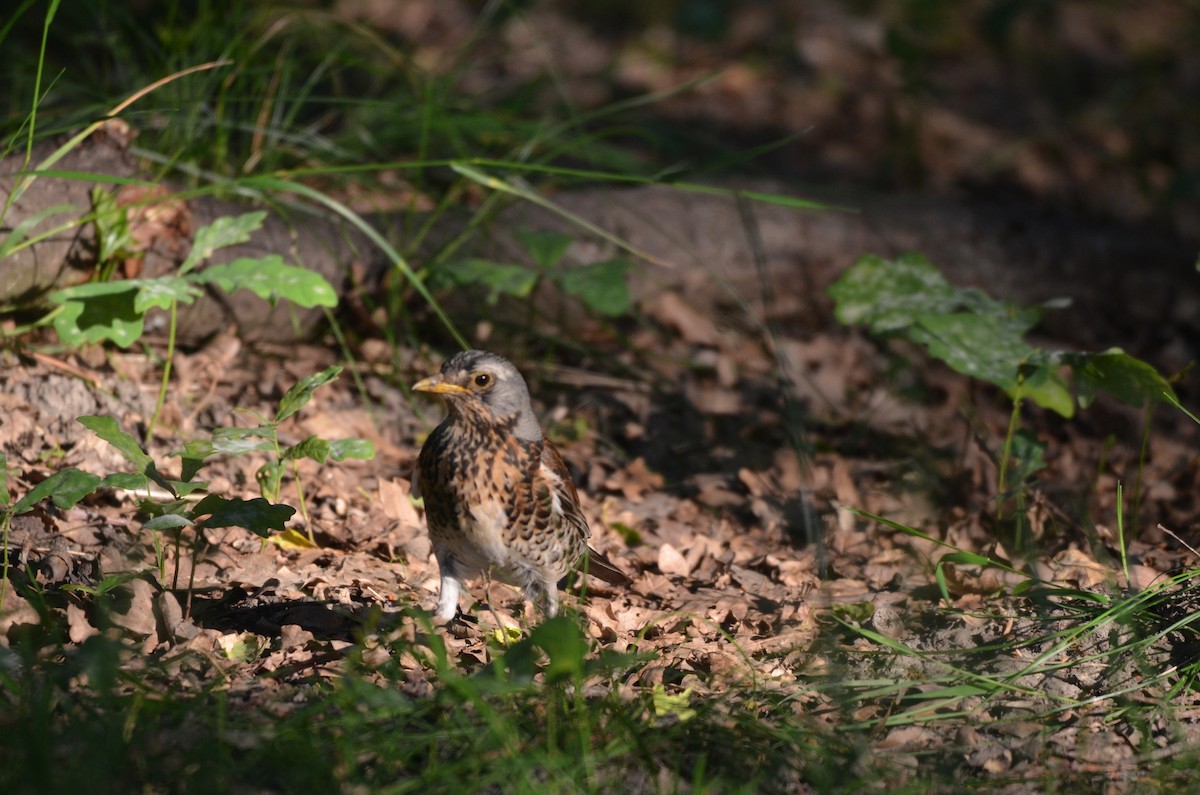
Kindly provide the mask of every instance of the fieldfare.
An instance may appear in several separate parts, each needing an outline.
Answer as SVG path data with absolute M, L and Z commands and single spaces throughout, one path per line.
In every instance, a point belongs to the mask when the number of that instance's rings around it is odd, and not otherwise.
M 526 382 L 513 364 L 496 354 L 470 350 L 451 357 L 436 375 L 420 380 L 412 389 L 444 397 L 449 414 L 429 436 L 421 450 L 413 480 L 413 495 L 423 496 L 427 524 L 441 579 L 436 619 L 445 622 L 455 617 L 463 579 L 485 571 L 508 583 L 523 588 L 526 598 L 540 607 L 547 618 L 557 614 L 559 580 L 577 566 L 611 584 L 628 584 L 628 577 L 588 545 L 590 532 L 570 473 L 557 449 L 543 434 L 533 410 Z

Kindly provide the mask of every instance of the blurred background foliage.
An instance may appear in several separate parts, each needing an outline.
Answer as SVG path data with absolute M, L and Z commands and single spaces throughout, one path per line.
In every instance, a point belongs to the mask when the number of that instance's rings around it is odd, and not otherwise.
M 139 146 L 195 173 L 245 174 L 274 169 L 467 156 L 534 157 L 646 174 L 776 176 L 795 182 L 846 182 L 873 188 L 1032 200 L 1130 223 L 1154 223 L 1193 239 L 1200 235 L 1200 3 L 1193 0 L 806 0 L 668 0 L 658 3 L 563 0 L 370 0 L 229 4 L 200 0 L 73 0 L 62 5 L 48 31 L 36 136 L 77 129 L 135 91 L 187 67 L 226 58 L 230 64 L 174 81 L 138 101 L 124 116 L 140 133 Z M 47 3 L 25 0 L 1 28 L 4 141 L 28 127 Z

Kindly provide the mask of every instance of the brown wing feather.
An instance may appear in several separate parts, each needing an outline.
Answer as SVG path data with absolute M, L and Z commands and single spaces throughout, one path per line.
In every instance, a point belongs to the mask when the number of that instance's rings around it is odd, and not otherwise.
M 578 493 L 569 469 L 558 450 L 548 438 L 543 441 L 542 463 L 561 480 L 563 492 L 560 496 L 565 520 L 580 530 L 584 541 L 590 537 L 590 529 L 580 507 Z M 631 582 L 630 578 L 603 555 L 587 545 L 587 557 L 586 567 L 587 573 L 613 585 L 626 585 Z

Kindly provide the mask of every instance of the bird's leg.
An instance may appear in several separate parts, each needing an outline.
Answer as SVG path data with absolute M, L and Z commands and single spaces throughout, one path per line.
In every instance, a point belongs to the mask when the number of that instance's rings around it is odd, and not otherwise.
M 438 556 L 438 560 L 441 577 L 438 604 L 434 617 L 438 622 L 448 622 L 457 614 L 459 596 L 461 592 L 462 583 L 452 559 Z
M 552 618 L 557 615 L 558 605 L 557 585 L 553 583 L 548 584 L 534 580 L 528 584 L 525 589 L 526 598 L 542 611 L 544 618 Z

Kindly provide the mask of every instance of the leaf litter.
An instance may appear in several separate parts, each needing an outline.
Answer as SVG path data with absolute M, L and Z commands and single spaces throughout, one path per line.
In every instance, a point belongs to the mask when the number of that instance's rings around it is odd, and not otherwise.
M 655 653 L 626 684 L 655 690 L 657 700 L 718 693 L 750 680 L 768 691 L 791 693 L 792 707 L 836 726 L 845 704 L 857 704 L 851 719 L 871 724 L 872 751 L 914 770 L 928 749 L 963 749 L 959 765 L 989 776 L 1049 769 L 1083 745 L 1085 760 L 1108 758 L 1117 769 L 1134 770 L 1140 759 L 1098 706 L 1114 692 L 1154 693 L 1172 684 L 1157 674 L 1140 687 L 1128 677 L 1147 677 L 1181 647 L 1169 631 L 1118 670 L 1084 662 L 1107 659 L 1116 641 L 1098 632 L 1060 643 L 1079 623 L 1069 609 L 1036 610 L 1014 593 L 1028 579 L 980 562 L 1009 559 L 991 526 L 985 485 L 995 472 L 978 427 L 1004 428 L 1003 403 L 983 395 L 964 413 L 963 393 L 937 364 L 888 384 L 889 353 L 846 330 L 778 341 L 784 388 L 807 407 L 803 440 L 796 440 L 769 351 L 726 330 L 693 313 L 677 298 L 656 301 L 657 339 L 649 398 L 620 399 L 622 381 L 597 381 L 567 398 L 585 406 L 586 432 L 561 444 L 578 478 L 595 545 L 634 577 L 625 591 L 589 582 L 586 601 L 575 601 L 588 636 L 604 648 Z M 319 392 L 281 442 L 292 445 L 305 435 L 366 437 L 383 453 L 375 461 L 299 462 L 309 520 L 297 514 L 288 524 L 317 538 L 315 549 L 268 543 L 239 528 L 209 528 L 181 547 L 140 528 L 132 493 L 102 492 L 65 511 L 48 504 L 12 522 L 9 579 L 67 595 L 55 604 L 73 645 L 101 632 L 115 633 L 198 684 L 217 675 L 252 701 L 274 703 L 276 688 L 336 677 L 366 627 L 419 639 L 424 632 L 402 608 L 433 603 L 438 573 L 408 480 L 419 439 L 437 415 L 406 403 L 392 382 L 366 369 L 360 373 L 376 403 L 365 406 L 347 378 Z M 112 353 L 105 362 L 73 361 L 102 386 L 97 390 L 36 360 L 11 361 L 0 376 L 5 409 L 0 435 L 16 495 L 64 465 L 104 474 L 121 460 L 73 421 L 79 415 L 109 413 L 125 428 L 137 427 L 151 409 L 153 383 L 134 354 Z M 1106 525 L 1082 526 L 1055 492 L 1084 500 L 1087 517 L 1116 516 L 1112 481 L 1128 477 L 1133 455 L 1037 415 L 1036 432 L 1053 437 L 1064 480 L 1042 477 L 1028 512 L 1046 554 L 1033 566 L 1050 602 L 1069 607 L 1085 594 L 1112 594 L 1120 578 L 1113 533 Z M 218 343 L 189 357 L 216 363 L 186 374 L 167 415 L 198 434 L 235 421 L 231 406 L 270 415 L 272 400 L 298 378 L 332 363 L 322 347 L 293 349 L 286 358 Z M 1156 427 L 1140 518 L 1144 532 L 1127 549 L 1140 587 L 1196 561 L 1152 528 L 1160 522 L 1187 529 L 1197 524 L 1197 458 L 1187 445 Z M 518 593 L 499 583 L 474 583 L 468 616 L 443 633 L 450 659 L 467 672 L 490 664 L 493 644 L 529 621 Z M 210 460 L 202 475 L 224 495 L 251 498 L 261 457 Z M 0 645 L 39 616 L 17 587 L 8 590 L 0 620 Z M 1190 690 L 1174 695 L 1185 742 L 1200 724 Z M 67 586 L 90 588 L 119 571 L 137 575 L 89 600 Z M 930 696 L 951 671 L 963 671 L 976 688 Z M 148 449 L 162 463 L 179 441 L 163 433 Z M 861 511 L 921 529 L 927 538 L 864 519 Z M 947 550 L 939 540 L 978 557 L 935 566 Z M 1051 714 L 1059 715 L 1049 736 L 1027 732 Z M 429 681 L 416 658 L 405 660 L 413 683 Z M 933 720 L 948 709 L 978 716 L 973 721 Z M 934 398 L 914 403 L 904 392 L 918 383 Z M 599 428 L 608 428 L 622 453 L 600 443 Z M 534 394 L 546 401 L 547 383 L 533 371 Z M 1187 582 L 1179 580 L 1179 602 L 1195 601 Z M 386 658 L 386 648 L 375 645 L 365 659 Z M 1092 485 L 1079 480 L 1089 470 L 1101 474 Z

